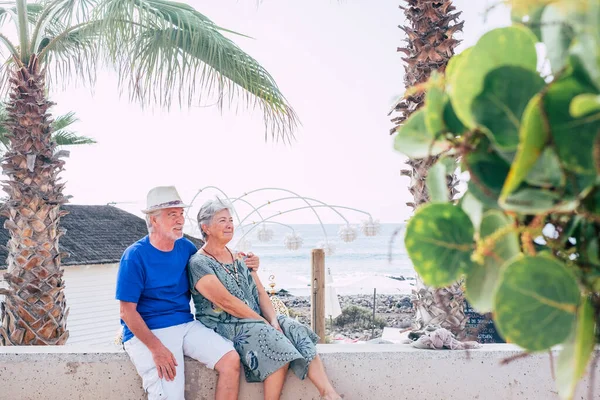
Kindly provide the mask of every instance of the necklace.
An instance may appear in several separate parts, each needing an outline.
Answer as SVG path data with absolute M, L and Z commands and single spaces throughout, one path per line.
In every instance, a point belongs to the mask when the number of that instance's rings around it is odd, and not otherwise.
M 201 249 L 209 256 L 217 262 L 236 283 L 239 288 L 240 284 L 239 279 L 239 274 L 237 269 L 235 265 L 235 259 L 232 254 L 230 250 L 226 247 L 228 251 L 232 258 L 233 262 L 232 266 L 233 272 L 229 270 L 226 266 L 204 248 Z

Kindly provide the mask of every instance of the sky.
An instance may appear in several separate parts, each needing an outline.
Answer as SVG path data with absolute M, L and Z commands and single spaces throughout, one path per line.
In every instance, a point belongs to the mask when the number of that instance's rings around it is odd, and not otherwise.
M 395 49 L 402 45 L 403 33 L 398 27 L 403 21 L 403 13 L 398 7 L 400 0 L 264 0 L 259 4 L 252 0 L 188 0 L 190 4 L 221 26 L 247 35 L 252 38 L 233 37 L 238 45 L 261 63 L 272 75 L 300 118 L 301 124 L 295 132 L 296 139 L 290 144 L 265 139 L 261 113 L 244 110 L 222 110 L 208 106 L 166 110 L 145 110 L 118 93 L 116 76 L 109 71 L 100 73 L 93 95 L 88 88 L 71 85 L 62 90 L 54 87 L 50 93 L 56 115 L 74 110 L 80 121 L 73 127 L 78 133 L 96 139 L 98 144 L 72 148 L 62 176 L 73 204 L 112 204 L 137 214 L 144 207 L 146 192 L 155 185 L 175 185 L 186 203 L 204 186 L 218 186 L 232 198 L 262 187 L 279 187 L 332 204 L 364 210 L 385 224 L 406 221 L 412 210 L 404 204 L 412 198 L 407 189 L 408 179 L 400 176 L 404 157 L 393 150 L 393 139 L 388 133 L 392 125 L 387 115 L 393 101 L 404 91 L 401 55 Z M 493 2 L 483 0 L 460 0 L 454 2 L 466 22 L 459 51 L 474 44 L 485 31 L 510 23 L 506 9 L 496 6 L 484 21 L 484 12 Z M 280 221 L 292 223 L 317 223 L 311 215 L 301 212 L 282 215 Z M 267 191 L 249 198 L 255 205 L 284 196 L 280 193 Z M 330 212 L 322 212 L 323 222 L 338 223 L 340 217 Z M 359 221 L 365 216 L 351 211 L 343 211 L 348 220 Z M 195 205 L 218 192 L 205 190 L 196 201 Z M 294 206 L 279 202 L 272 211 L 283 211 Z

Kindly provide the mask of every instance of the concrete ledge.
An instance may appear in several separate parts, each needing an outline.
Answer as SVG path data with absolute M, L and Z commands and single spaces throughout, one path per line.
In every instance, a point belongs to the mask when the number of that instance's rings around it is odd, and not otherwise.
M 486 345 L 481 349 L 469 351 L 450 351 L 418 350 L 406 345 L 319 345 L 319 351 L 334 386 L 349 400 L 421 399 L 542 400 L 558 399 L 551 373 L 551 365 L 548 354 L 538 354 L 515 360 L 507 366 L 499 366 L 500 361 L 520 353 L 517 347 L 510 345 Z M 23 400 L 77 399 L 136 400 L 145 398 L 140 379 L 125 353 L 119 350 L 97 350 L 87 347 L 66 346 L 62 347 L 0 347 L 0 399 Z M 186 400 L 213 400 L 216 374 L 189 358 L 186 362 Z M 290 373 L 283 395 L 282 400 L 299 400 L 318 399 L 318 394 L 308 380 L 302 382 Z M 243 381 L 240 400 L 262 399 L 262 384 L 249 384 Z M 576 399 L 589 399 L 589 375 L 579 386 Z M 600 397 L 600 366 L 596 366 L 594 389 L 594 398 Z

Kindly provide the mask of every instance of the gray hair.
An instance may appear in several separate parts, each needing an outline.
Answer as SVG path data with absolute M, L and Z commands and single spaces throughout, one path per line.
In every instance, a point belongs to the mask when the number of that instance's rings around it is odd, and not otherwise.
M 202 224 L 209 225 L 216 214 L 223 210 L 227 210 L 231 213 L 233 213 L 233 207 L 231 203 L 217 197 L 214 199 L 212 199 L 205 202 L 200 209 L 197 216 L 197 220 L 203 239 L 206 240 L 207 236 L 202 228 Z
M 152 233 L 153 232 L 153 228 L 151 222 L 151 217 L 159 215 L 162 210 L 155 210 L 145 214 L 146 225 L 148 230 L 148 233 Z

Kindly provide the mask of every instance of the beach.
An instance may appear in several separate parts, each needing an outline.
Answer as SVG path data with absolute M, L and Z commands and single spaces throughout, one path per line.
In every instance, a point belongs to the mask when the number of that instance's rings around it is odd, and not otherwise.
M 352 242 L 346 243 L 339 239 L 337 232 L 341 225 L 326 224 L 322 227 L 316 224 L 290 225 L 303 240 L 302 247 L 296 250 L 288 250 L 282 242 L 287 231 L 285 227 L 272 226 L 273 238 L 267 242 L 261 242 L 252 232 L 244 239 L 252 244 L 246 251 L 251 251 L 260 257 L 259 277 L 265 286 L 274 281 L 278 289 L 285 289 L 295 296 L 306 296 L 310 295 L 311 271 L 311 252 L 325 240 L 323 229 L 327 234 L 326 238 L 334 249 L 333 253 L 325 255 L 325 266 L 332 279 L 331 285 L 339 295 L 372 294 L 375 288 L 379 294 L 410 294 L 412 290 L 416 274 L 404 246 L 402 234 L 393 235 L 398 230 L 403 231 L 403 224 L 382 224 L 378 236 L 367 237 L 361 234 Z M 408 278 L 405 282 L 391 279 L 392 276 Z
M 274 238 L 268 242 L 261 242 L 250 234 L 252 245 L 250 250 L 259 256 L 261 260 L 259 275 L 262 282 L 269 290 L 269 283 L 274 283 L 279 296 L 289 309 L 291 316 L 310 326 L 311 260 L 311 251 L 324 239 L 323 227 L 336 251 L 325 256 L 326 273 L 326 286 L 326 298 L 337 295 L 342 310 L 352 306 L 358 307 L 349 318 L 355 318 L 360 321 L 347 323 L 342 326 L 329 317 L 326 326 L 326 341 L 330 343 L 344 343 L 365 342 L 381 336 L 383 326 L 405 329 L 411 325 L 414 315 L 411 298 L 412 291 L 415 287 L 416 274 L 404 247 L 402 234 L 393 235 L 397 231 L 403 232 L 403 224 L 382 224 L 379 234 L 373 237 L 358 236 L 354 242 L 345 243 L 337 238 L 337 231 L 340 225 L 328 224 L 323 226 L 310 225 L 291 225 L 304 240 L 302 248 L 296 251 L 287 250 L 278 239 L 284 236 L 285 228 L 273 226 Z M 376 290 L 376 327 L 372 329 L 373 296 Z
M 357 294 L 353 295 L 338 295 L 342 311 L 351 307 L 359 307 L 361 312 L 355 321 L 351 321 L 343 326 L 336 324 L 336 319 L 326 321 L 326 343 L 348 343 L 365 342 L 381 337 L 383 326 L 404 329 L 410 327 L 414 318 L 414 310 L 410 295 L 402 294 L 382 294 L 376 295 L 375 316 L 376 328 L 369 328 L 372 322 L 373 300 L 373 295 Z M 306 296 L 279 295 L 280 299 L 285 303 L 290 312 L 290 316 L 305 324 L 310 326 L 310 298 Z M 365 319 L 361 319 L 363 309 Z

